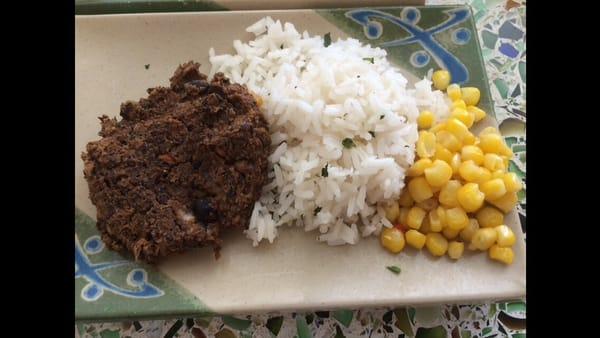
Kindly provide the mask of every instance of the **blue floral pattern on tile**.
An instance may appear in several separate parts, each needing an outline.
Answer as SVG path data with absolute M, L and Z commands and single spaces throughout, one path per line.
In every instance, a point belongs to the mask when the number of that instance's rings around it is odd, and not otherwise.
M 362 26 L 366 37 L 370 39 L 377 39 L 382 35 L 383 29 L 382 24 L 374 19 L 383 19 L 400 27 L 410 34 L 409 37 L 386 42 L 379 46 L 384 47 L 392 47 L 403 46 L 415 43 L 420 44 L 424 49 L 423 53 L 427 53 L 440 67 L 448 70 L 455 83 L 462 84 L 469 80 L 469 75 L 467 67 L 455 56 L 437 41 L 434 36 L 439 33 L 446 31 L 465 21 L 470 15 L 469 10 L 464 8 L 451 9 L 443 12 L 448 15 L 448 19 L 440 24 L 425 30 L 417 25 L 421 15 L 419 9 L 412 7 L 407 7 L 402 10 L 400 17 L 374 9 L 357 9 L 346 12 L 345 16 Z M 453 42 L 458 45 L 468 43 L 472 33 L 464 27 L 454 32 L 453 37 Z M 423 67 L 430 61 L 421 54 L 411 56 L 411 64 L 416 67 Z
M 101 271 L 131 264 L 131 262 L 124 260 L 96 263 L 92 263 L 88 256 L 100 253 L 104 249 L 104 245 L 99 236 L 90 236 L 81 247 L 77 234 L 75 237 L 75 278 L 84 278 L 88 283 L 83 288 L 81 292 L 82 299 L 92 302 L 101 298 L 105 290 L 121 296 L 132 298 L 152 298 L 164 295 L 163 291 L 148 282 L 147 273 L 144 269 L 138 268 L 131 270 L 127 277 L 127 283 L 132 289 L 123 288 L 107 280 L 100 272 Z

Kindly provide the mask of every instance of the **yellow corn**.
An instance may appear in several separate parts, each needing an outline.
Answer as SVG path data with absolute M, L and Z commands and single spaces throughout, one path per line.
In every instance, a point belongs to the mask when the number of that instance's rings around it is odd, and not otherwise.
M 407 189 L 404 189 L 401 194 L 398 200 L 398 202 L 399 206 L 404 207 L 411 207 L 414 203 L 414 201 L 411 196 Z
M 487 153 L 484 157 L 483 162 L 484 167 L 493 172 L 493 171 L 500 170 L 506 170 L 503 159 L 498 155 L 496 154 L 491 153 Z
M 404 235 L 401 230 L 394 227 L 390 228 L 385 228 L 381 233 L 380 239 L 381 245 L 389 251 L 393 253 L 399 253 L 404 248 L 405 244 L 405 240 Z
M 437 133 L 437 132 L 445 129 L 445 123 L 437 123 L 428 130 L 433 133 Z
M 473 113 L 475 122 L 478 122 L 485 118 L 486 114 L 483 110 L 475 106 L 467 106 L 467 111 Z
M 470 219 L 468 225 L 464 229 L 460 231 L 460 238 L 465 241 L 469 242 L 471 241 L 474 234 L 480 227 L 479 226 L 479 222 L 475 219 Z
M 492 175 L 491 179 L 499 178 L 503 178 L 505 173 L 503 170 L 497 170 L 493 172 L 492 171 Z M 506 182 L 505 185 L 506 187 Z
M 460 206 L 456 195 L 458 191 L 463 185 L 457 180 L 451 180 L 440 190 L 439 197 L 439 202 L 448 207 L 455 207 Z
M 505 167 L 507 171 L 509 167 L 509 163 L 510 159 L 509 158 L 505 156 L 501 156 L 502 159 L 504 163 L 504 167 Z
M 507 192 L 517 192 L 521 190 L 522 188 L 522 183 L 521 181 L 515 173 L 510 172 L 505 174 L 504 174 L 502 178 Z
M 456 230 L 445 227 L 442 232 L 443 235 L 446 239 L 451 240 L 456 238 L 460 232 L 459 230 Z
M 511 192 L 513 193 L 507 193 L 503 196 L 490 202 L 492 204 L 497 207 L 505 213 L 509 212 L 515 207 L 518 202 L 518 198 L 516 192 Z
M 448 255 L 451 259 L 458 260 L 462 255 L 464 251 L 464 243 L 456 241 L 453 241 L 449 243 L 448 248 Z
M 430 211 L 429 210 L 428 216 L 430 231 L 433 232 L 441 232 L 443 228 L 443 225 L 438 212 L 439 207 L 435 209 Z
M 480 190 L 478 184 L 474 183 L 467 183 L 460 188 L 457 192 L 457 199 L 459 203 L 465 211 L 470 212 L 474 212 L 480 208 L 483 204 L 485 198 L 485 194 Z
M 461 144 L 460 140 L 454 135 L 448 131 L 449 130 L 444 129 L 437 132 L 435 133 L 437 142 L 443 146 L 445 148 L 451 151 L 452 152 L 456 152 L 460 150 L 462 145 Z M 447 123 L 445 127 L 446 129 L 447 127 Z
M 430 232 L 431 232 L 430 224 L 429 222 L 429 218 L 427 217 L 426 216 L 423 220 L 423 221 L 420 228 L 418 229 L 420 233 L 426 234 Z
M 495 178 L 497 179 L 492 179 L 484 183 L 480 186 L 481 191 L 485 194 L 485 200 L 490 201 L 497 199 L 503 196 L 507 192 L 505 186 L 504 181 L 499 178 Z
M 388 202 L 383 205 L 383 210 L 384 208 L 386 218 L 392 223 L 395 223 L 399 215 L 400 209 L 398 203 L 391 201 L 392 202 Z
M 500 226 L 495 227 L 495 229 L 497 233 L 497 243 L 499 246 L 506 247 L 510 247 L 514 245 L 516 240 L 516 238 L 514 232 L 508 226 L 504 225 L 500 225 Z
M 459 173 L 461 177 L 465 180 L 469 182 L 473 182 L 477 180 L 480 175 L 480 167 L 476 165 L 474 161 L 470 160 L 467 160 L 463 161 L 459 168 Z
M 452 110 L 451 114 L 451 118 L 455 118 L 462 122 L 467 128 L 470 128 L 473 124 L 475 119 L 474 114 L 467 111 L 466 108 L 460 107 L 456 107 Z M 460 101 L 454 101 L 457 102 L 462 102 L 462 100 L 458 100 Z
M 474 87 L 465 87 L 461 88 L 461 95 L 466 104 L 474 106 L 478 104 L 480 99 L 480 91 L 478 88 Z
M 461 99 L 457 100 L 452 102 L 452 109 L 456 109 L 458 108 L 466 111 L 466 107 L 467 107 L 466 103 Z
M 477 175 L 474 182 L 480 185 L 488 181 L 492 178 L 492 174 L 491 173 L 487 168 L 481 167 L 480 167 L 477 173 Z
M 512 264 L 514 259 L 514 253 L 512 249 L 512 248 L 501 247 L 497 245 L 493 245 L 490 249 L 489 252 L 489 256 L 491 259 L 499 261 L 508 265 Z
M 462 208 L 456 207 L 454 208 L 446 209 L 446 228 L 457 231 L 457 234 L 461 230 L 465 228 L 469 223 L 469 219 L 465 211 Z
M 452 169 L 453 173 L 453 175 L 458 175 L 460 166 L 462 162 L 462 159 L 460 154 L 458 153 L 454 153 L 451 159 L 450 165 Z
M 452 175 L 452 169 L 449 164 L 441 160 L 435 160 L 432 165 L 424 171 L 425 177 L 430 186 L 440 187 L 446 184 L 450 179 Z
M 413 177 L 416 176 L 420 176 L 424 174 L 424 170 L 432 165 L 433 161 L 431 159 L 427 158 L 422 158 L 413 163 L 413 164 L 407 171 L 407 176 Z
M 440 206 L 436 209 L 438 217 L 443 229 L 446 225 L 446 212 L 444 207 Z
M 453 153 L 448 150 L 438 143 L 436 146 L 435 154 L 434 159 L 438 159 L 444 161 L 449 164 L 451 163 L 451 158 L 452 160 Z
M 446 130 L 453 134 L 459 141 L 461 141 L 470 133 L 467 125 L 466 125 L 458 119 L 453 117 L 450 117 L 446 123 Z
M 431 111 L 425 110 L 423 111 L 422 111 L 417 119 L 417 123 L 419 128 L 422 129 L 429 129 L 435 122 L 435 116 Z
M 408 184 L 408 190 L 413 200 L 417 202 L 421 202 L 433 196 L 433 193 L 425 177 L 422 176 L 411 179 Z
M 493 127 L 486 127 L 479 133 L 478 137 L 480 137 L 480 139 L 483 135 L 490 134 L 495 134 L 500 135 L 500 133 L 498 129 Z
M 472 160 L 475 164 L 480 165 L 484 163 L 484 156 L 483 152 L 479 147 L 472 145 L 465 145 L 467 146 L 463 146 L 461 153 L 461 158 L 463 161 Z M 491 170 L 493 169 L 487 168 Z
M 408 213 L 407 218 L 406 225 L 414 229 L 418 229 L 420 228 L 423 221 L 427 214 L 427 212 L 419 207 L 415 206 L 410 209 Z
M 420 158 L 427 158 L 432 157 L 435 153 L 436 139 L 436 135 L 430 132 L 426 131 L 420 131 L 419 136 L 416 147 L 416 152 Z
M 401 207 L 400 210 L 399 215 L 397 219 L 397 223 L 404 225 L 406 225 L 407 217 L 408 213 L 410 209 L 409 207 Z
M 504 156 L 510 158 L 511 158 L 515 155 L 514 154 L 511 148 L 507 145 L 504 143 L 503 143 L 500 149 L 499 153 Z
M 435 88 L 439 90 L 446 90 L 451 80 L 451 78 L 450 73 L 446 70 L 436 70 L 432 75 L 432 81 Z
M 480 250 L 486 250 L 490 248 L 495 242 L 497 238 L 497 234 L 494 228 L 481 228 L 476 230 L 472 237 L 471 242 L 474 246 L 476 248 Z
M 412 230 L 407 231 L 405 235 L 406 241 L 409 245 L 417 249 L 422 249 L 425 244 L 426 240 L 426 235 L 423 234 L 416 230 L 410 229 Z
M 490 153 L 501 154 L 503 147 L 505 147 L 503 140 L 501 136 L 497 134 L 490 133 L 480 136 L 478 147 L 479 146 L 485 153 Z
M 499 210 L 491 206 L 487 206 L 482 208 L 477 212 L 476 217 L 481 227 L 495 227 L 500 225 L 504 223 L 504 214 Z
M 446 252 L 448 248 L 448 241 L 441 234 L 437 233 L 430 233 L 426 235 L 426 246 L 430 253 L 435 256 L 443 256 Z
M 415 205 L 426 211 L 430 211 L 436 209 L 438 206 L 438 200 L 435 198 L 433 197 L 418 203 Z
M 462 142 L 464 146 L 465 145 L 475 145 L 477 140 L 477 138 L 473 134 L 469 132 L 470 133 L 466 135 Z
M 452 84 L 448 85 L 446 90 L 447 92 L 447 94 L 451 101 L 455 101 L 461 99 L 462 99 L 462 95 L 460 86 L 457 84 Z

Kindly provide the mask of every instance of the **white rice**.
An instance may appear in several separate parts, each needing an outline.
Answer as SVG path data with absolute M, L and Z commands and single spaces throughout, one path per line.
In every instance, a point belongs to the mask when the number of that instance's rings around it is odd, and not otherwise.
M 306 31 L 300 34 L 291 23 L 284 23 L 265 17 L 246 29 L 257 37 L 246 44 L 236 39 L 233 44 L 236 54 L 216 55 L 214 49 L 210 49 L 211 75 L 221 71 L 233 81 L 244 84 L 263 99 L 263 112 L 270 125 L 274 150 L 269 159 L 272 165 L 271 182 L 265 186 L 261 199 L 256 202 L 246 234 L 256 247 L 263 238 L 272 243 L 277 236 L 279 226 L 286 224 L 304 227 L 306 231 L 319 230 L 318 240 L 333 245 L 356 244 L 360 237 L 379 233 L 382 226 L 391 227 L 381 206 L 386 200 L 397 199 L 404 186 L 405 170 L 413 163 L 415 143 L 418 137 L 416 119 L 420 110 L 427 109 L 442 117 L 448 116 L 448 101 L 440 91 L 432 91 L 430 81 L 426 78 L 416 83 L 414 89 L 407 88 L 407 80 L 386 59 L 386 50 L 361 44 L 357 39 L 338 40 L 325 47 L 322 36 L 310 36 Z M 341 142 L 347 138 L 352 139 L 356 147 L 345 148 Z M 325 166 L 328 176 L 322 176 Z

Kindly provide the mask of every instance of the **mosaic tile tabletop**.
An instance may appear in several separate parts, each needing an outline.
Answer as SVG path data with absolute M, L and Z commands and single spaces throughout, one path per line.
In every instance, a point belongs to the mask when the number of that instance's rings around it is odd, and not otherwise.
M 218 338 L 249 337 L 375 337 L 460 338 L 491 337 L 526 338 L 526 305 L 524 300 L 516 300 L 511 302 L 474 305 L 445 305 L 422 308 L 360 309 L 316 312 L 261 314 L 242 314 L 234 316 L 222 316 L 145 321 L 81 324 L 75 326 L 75 337 L 111 338 L 116 337 L 214 337 Z M 516 157 L 511 163 L 511 170 L 522 177 L 525 188 L 520 196 L 519 214 L 524 233 L 526 229 L 526 197 L 525 193 L 526 153 L 526 109 L 526 47 L 525 20 L 526 2 L 509 0 L 467 0 L 473 9 L 497 118 L 506 141 L 512 148 Z M 458 4 L 466 1 L 429 0 L 425 4 Z

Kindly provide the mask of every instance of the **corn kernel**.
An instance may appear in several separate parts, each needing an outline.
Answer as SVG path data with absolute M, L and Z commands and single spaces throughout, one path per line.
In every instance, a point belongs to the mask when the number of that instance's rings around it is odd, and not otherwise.
M 474 183 L 476 183 L 480 185 L 492 179 L 492 175 L 490 171 L 486 168 L 480 167 L 477 173 L 477 175 L 474 181 Z
M 476 219 L 470 219 L 468 225 L 464 229 L 460 231 L 460 238 L 465 241 L 470 242 L 475 232 L 476 231 L 480 228 L 479 223 Z
M 408 184 L 408 190 L 410 194 L 414 201 L 418 203 L 423 201 L 433 196 L 433 193 L 425 177 L 420 176 L 415 178 L 411 179 Z
M 464 210 L 468 212 L 473 212 L 479 209 L 483 204 L 485 198 L 485 194 L 480 190 L 478 184 L 474 183 L 467 183 L 460 188 L 457 192 L 457 199 L 459 203 Z
M 467 249 L 471 251 L 475 251 L 478 250 L 472 242 L 467 246 Z
M 451 240 L 456 238 L 460 232 L 459 230 L 456 230 L 445 227 L 442 232 L 443 235 L 446 239 Z
M 504 163 L 504 167 L 505 167 L 507 171 L 509 167 L 509 163 L 510 159 L 509 158 L 505 156 L 501 156 L 502 159 Z
M 500 225 L 504 223 L 504 214 L 499 210 L 491 206 L 487 206 L 482 208 L 477 212 L 476 217 L 481 227 L 495 227 Z
M 393 253 L 399 253 L 404 248 L 405 244 L 405 240 L 404 235 L 401 230 L 394 227 L 390 228 L 385 228 L 381 233 L 380 239 L 381 245 L 389 251 Z
M 446 225 L 446 212 L 444 207 L 440 206 L 437 207 L 436 211 L 443 229 Z
M 431 127 L 435 122 L 435 116 L 431 111 L 425 110 L 420 113 L 420 114 L 417 119 L 417 123 L 419 128 L 422 129 L 427 129 Z
M 439 142 L 436 146 L 435 154 L 434 159 L 436 159 L 444 161 L 449 164 L 450 164 L 453 154 L 452 152 L 442 146 Z
M 454 135 L 447 130 L 443 130 L 439 131 L 435 134 L 437 142 L 443 146 L 445 148 L 452 152 L 456 152 L 460 150 L 462 145 L 461 144 L 460 140 Z
M 435 153 L 436 139 L 436 135 L 430 132 L 426 131 L 419 131 L 419 138 L 417 142 L 416 149 L 417 154 L 421 158 L 427 158 L 432 157 Z
M 474 118 L 475 122 L 479 122 L 480 121 L 486 117 L 486 112 L 481 109 L 475 106 L 467 106 L 467 111 L 468 111 L 474 114 Z
M 427 158 L 422 158 L 413 163 L 413 164 L 407 171 L 407 176 L 413 177 L 416 176 L 420 176 L 424 174 L 424 170 L 432 165 L 433 161 L 431 159 Z
M 475 145 L 477 141 L 477 138 L 472 133 L 468 133 L 463 140 L 463 145 Z
M 449 164 L 441 160 L 435 160 L 432 166 L 424 170 L 425 177 L 430 186 L 440 187 L 446 184 L 450 179 L 452 175 L 452 169 Z
M 410 229 L 412 230 L 407 231 L 405 235 L 406 241 L 409 245 L 419 250 L 423 248 L 425 244 L 426 240 L 426 235 L 423 234 L 416 230 Z
M 515 155 L 514 154 L 512 150 L 509 146 L 504 143 L 503 143 L 500 149 L 499 153 L 504 156 L 510 158 L 511 158 Z
M 443 256 L 446 252 L 448 248 L 448 241 L 441 234 L 437 233 L 430 233 L 426 235 L 426 246 L 430 253 L 435 256 Z
M 398 203 L 391 201 L 392 202 L 388 202 L 383 205 L 383 210 L 384 208 L 386 218 L 392 223 L 395 223 L 399 215 L 400 210 L 399 207 Z
M 469 223 L 469 219 L 465 211 L 462 208 L 457 207 L 451 208 L 446 210 L 446 228 L 457 231 L 457 234 L 461 230 L 465 228 Z
M 516 239 L 514 232 L 508 226 L 504 225 L 500 225 L 500 226 L 495 227 L 495 229 L 497 233 L 497 243 L 499 246 L 506 247 L 514 246 Z
M 452 102 L 452 109 L 461 109 L 466 111 L 466 107 L 467 107 L 466 103 L 461 99 L 460 99 Z
M 458 153 L 454 153 L 456 154 L 453 154 L 450 164 L 451 167 L 453 172 L 453 175 L 458 175 L 460 166 L 462 162 L 462 159 L 460 154 Z
M 465 180 L 469 182 L 473 182 L 477 180 L 480 175 L 480 170 L 481 168 L 476 165 L 473 160 L 465 160 L 467 161 L 463 161 L 459 168 L 459 173 L 461 177 Z
M 511 192 L 513 193 L 506 193 L 504 196 L 489 202 L 493 205 L 497 207 L 505 213 L 509 212 L 516 206 L 518 202 L 518 198 L 516 192 Z
M 476 230 L 472 237 L 471 242 L 477 249 L 482 250 L 486 250 L 490 248 L 495 242 L 497 238 L 497 234 L 494 228 L 481 228 Z
M 502 138 L 500 135 L 496 134 L 489 133 L 481 136 L 480 137 L 478 146 L 486 153 L 490 153 L 501 154 L 503 146 L 505 146 Z
M 406 225 L 414 229 L 418 229 L 420 228 L 423 221 L 427 214 L 427 212 L 419 207 L 415 206 L 410 209 L 408 213 L 407 218 Z
M 431 232 L 430 224 L 429 221 L 429 217 L 425 217 L 423 220 L 423 221 L 420 228 L 418 229 L 420 233 L 426 234 L 430 232 Z
M 510 172 L 505 174 L 502 178 L 507 192 L 517 192 L 521 190 L 522 188 L 522 183 L 521 181 L 515 173 Z
M 446 70 L 436 70 L 432 75 L 432 81 L 435 88 L 439 90 L 446 90 L 451 80 L 451 78 L 450 73 Z
M 455 207 L 460 206 L 456 195 L 458 191 L 463 185 L 457 180 L 451 180 L 440 190 L 439 199 L 440 203 L 448 207 Z
M 501 247 L 497 245 L 493 245 L 489 250 L 489 256 L 491 259 L 499 261 L 508 265 L 512 264 L 514 259 L 514 253 L 512 249 L 513 248 Z
M 462 141 L 466 136 L 466 135 L 470 133 L 468 127 L 462 122 L 456 118 L 452 117 L 451 116 L 446 123 L 446 130 L 453 134 L 459 141 Z
M 455 101 L 461 99 L 462 99 L 462 95 L 460 86 L 457 84 L 451 84 L 449 85 L 448 85 L 446 90 L 447 94 L 451 101 Z
M 473 125 L 474 121 L 474 114 L 471 113 L 466 110 L 466 108 L 457 107 L 452 110 L 451 114 L 451 118 L 455 118 L 462 122 L 467 128 L 469 128 Z
M 445 130 L 445 123 L 439 123 L 437 124 L 436 124 L 429 129 L 429 131 L 433 133 L 437 133 L 438 131 Z
M 480 165 L 484 163 L 484 156 L 483 152 L 479 147 L 471 145 L 466 145 L 468 146 L 463 146 L 461 153 L 461 158 L 463 161 L 472 160 L 475 164 Z
M 430 231 L 433 232 L 441 232 L 443 228 L 443 226 L 442 222 L 438 213 L 438 209 L 436 207 L 436 209 L 429 211 L 428 216 Z
M 490 201 L 497 199 L 501 197 L 506 193 L 506 189 L 503 180 L 499 178 L 495 179 L 492 179 L 480 185 L 481 190 L 485 195 L 485 200 Z
M 491 179 L 502 178 L 504 177 L 505 173 L 505 171 L 503 170 L 497 170 L 493 172 L 492 171 L 492 175 Z M 505 185 L 506 187 L 506 182 Z
M 406 225 L 407 217 L 408 213 L 410 209 L 409 207 L 401 207 L 400 210 L 399 215 L 396 222 L 402 225 Z
M 464 251 L 464 243 L 456 241 L 453 241 L 449 243 L 448 248 L 448 256 L 452 259 L 457 260 L 462 257 L 462 255 Z
M 480 137 L 480 138 L 484 135 L 491 134 L 495 134 L 500 135 L 500 133 L 498 129 L 493 127 L 486 127 L 479 133 L 478 137 Z
M 480 91 L 478 88 L 474 87 L 465 87 L 461 88 L 461 95 L 466 104 L 474 106 L 478 104 L 480 99 Z
M 434 197 L 433 197 L 418 203 L 415 205 L 426 211 L 430 211 L 436 209 L 438 206 L 438 200 Z
M 493 172 L 493 171 L 500 170 L 506 170 L 506 167 L 504 166 L 504 162 L 502 158 L 499 155 L 491 153 L 487 153 L 484 157 L 483 163 L 484 167 L 488 169 Z

